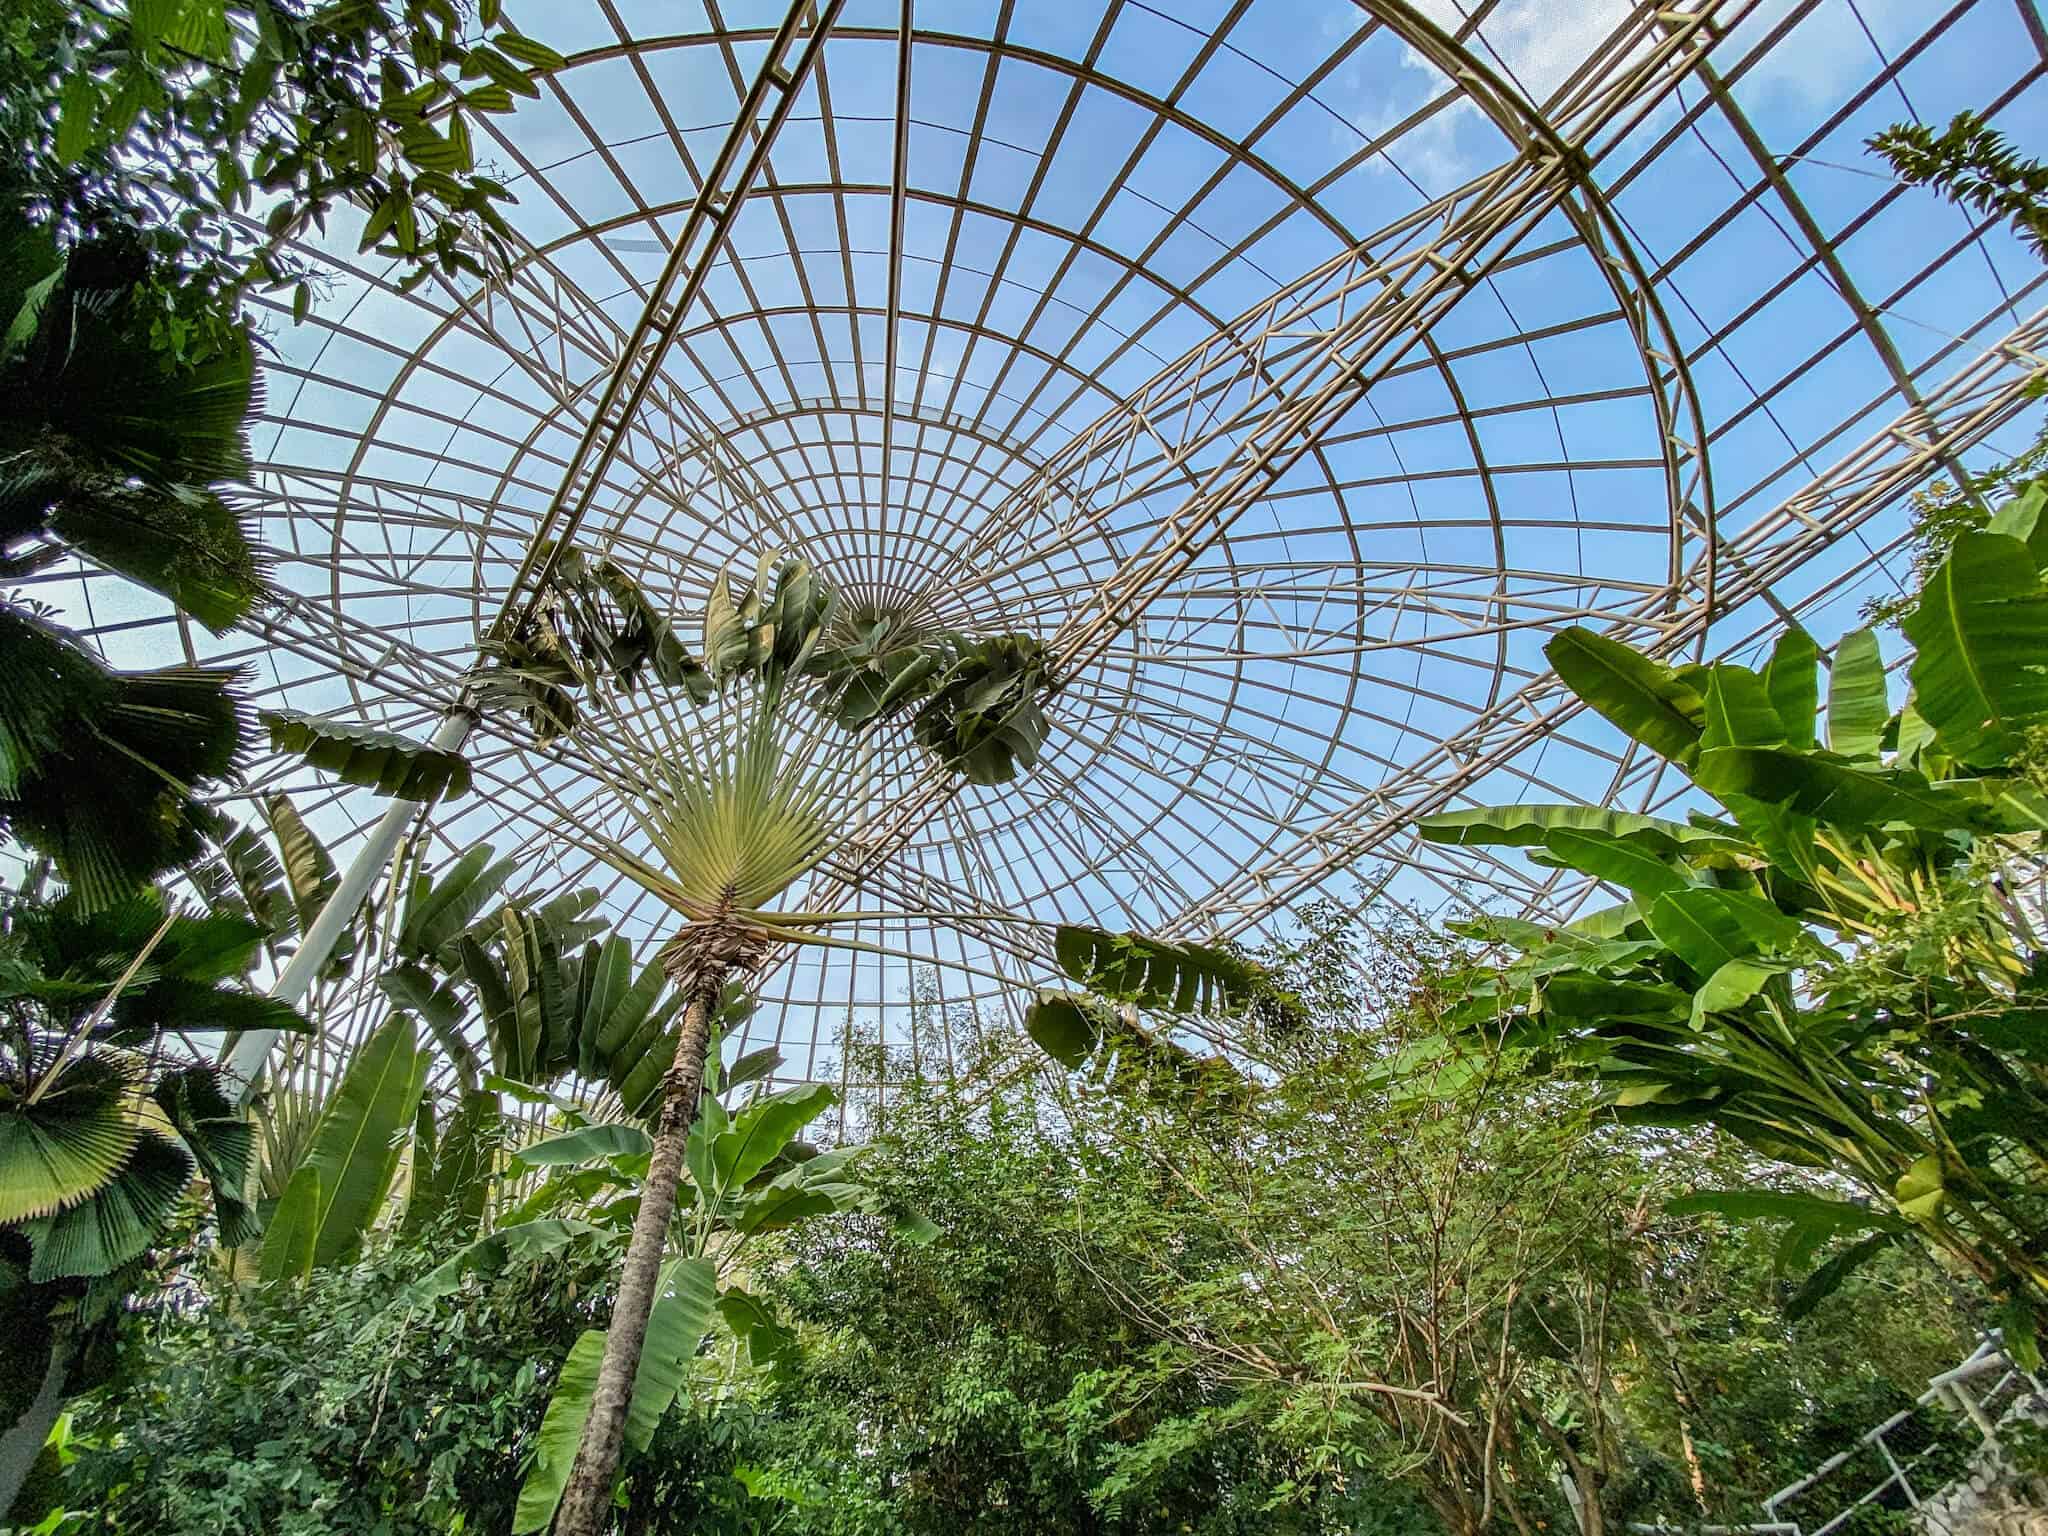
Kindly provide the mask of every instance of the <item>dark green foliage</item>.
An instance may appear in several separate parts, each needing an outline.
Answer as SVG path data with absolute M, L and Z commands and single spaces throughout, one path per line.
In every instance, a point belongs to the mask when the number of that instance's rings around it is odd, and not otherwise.
M 1277 982 L 1264 965 L 1231 948 L 1168 941 L 1134 933 L 1116 933 L 1075 925 L 1062 925 L 1055 934 L 1055 955 L 1067 976 L 1099 997 L 1148 1010 L 1179 1014 L 1223 1013 L 1256 1015 L 1270 1031 L 1283 1035 L 1306 1025 L 1303 1000 Z
M 908 716 L 915 739 L 942 762 L 974 784 L 1001 784 L 1034 766 L 1049 729 L 1040 701 L 1053 684 L 1047 656 L 1038 640 L 1022 633 L 978 638 L 943 631 L 916 637 L 901 636 L 886 620 L 875 619 L 849 643 L 817 651 L 809 667 L 821 706 L 846 728 L 859 730 Z
M 276 855 L 261 836 L 208 806 L 198 819 L 199 831 L 214 852 L 187 872 L 212 911 L 246 916 L 265 930 L 267 945 L 297 925 L 285 887 L 285 873 Z
M 1367 1475 L 1348 1497 L 1332 1483 L 1308 1510 L 1265 1506 L 1284 1494 L 1298 1461 L 1232 1387 L 1180 1363 L 1134 1326 L 1117 1289 L 1144 1281 L 1109 1235 L 1127 1205 L 1163 1195 L 1136 1161 L 1112 1152 L 1099 1159 L 1055 1129 L 1033 1091 L 1006 1092 L 971 1116 L 937 1088 L 893 1084 L 887 1134 L 865 1162 L 865 1175 L 892 1201 L 928 1212 L 940 1235 L 924 1246 L 902 1241 L 883 1216 L 857 1215 L 803 1228 L 788 1242 L 792 1267 L 769 1287 L 769 1297 L 798 1326 L 806 1346 L 778 1375 L 763 1405 L 754 1478 L 790 1532 L 1275 1532 L 1348 1530 L 1347 1509 L 1409 1502 Z M 1217 1253 L 1211 1240 L 1191 1230 L 1190 1264 Z
M 2048 165 L 2019 153 L 1977 113 L 1963 111 L 1939 132 L 1926 124 L 1897 124 L 1869 140 L 1869 147 L 1889 161 L 1896 176 L 1911 185 L 1932 187 L 1950 200 L 1985 216 L 2009 222 L 2014 232 L 2043 260 L 2048 260 Z
M 509 230 L 494 204 L 511 193 L 477 169 L 473 123 L 540 91 L 532 75 L 561 66 L 559 54 L 514 32 L 491 0 L 476 14 L 440 0 L 375 0 L 331 7 L 292 0 L 169 0 L 99 7 L 58 0 L 21 0 L 0 35 L 0 147 L 40 217 L 69 231 L 141 231 L 153 256 L 178 276 L 155 295 L 154 335 L 173 356 L 214 342 L 249 291 L 294 289 L 293 312 L 302 317 L 319 271 L 284 242 L 326 227 L 329 211 L 352 204 L 368 215 L 360 245 L 403 261 L 407 288 L 439 272 L 481 277 L 486 253 L 504 257 Z M 162 213 L 167 197 L 182 214 L 174 223 Z
M 1715 1218 L 1657 1219 L 1644 1188 L 1740 1177 L 1687 1138 L 1617 1136 L 1535 1078 L 1434 1073 L 1417 1093 L 1381 1069 L 1393 1040 L 1324 1026 L 1297 1049 L 1298 1073 L 1234 1117 L 1194 1112 L 1181 1100 L 1050 1091 L 1042 1076 L 1008 1077 L 1002 1055 L 976 1065 L 958 1092 L 893 1071 L 865 1174 L 885 1199 L 928 1210 L 939 1234 L 924 1247 L 901 1240 L 881 1217 L 859 1213 L 800 1229 L 759 1289 L 797 1327 L 800 1349 L 779 1364 L 749 1424 L 745 1477 L 764 1527 L 797 1533 L 1001 1531 L 1427 1533 L 1478 1509 L 1478 1447 L 1421 1414 L 1404 1421 L 1360 1383 L 1442 1389 L 1471 1424 L 1502 1378 L 1520 1382 L 1530 1399 L 1495 1447 L 1534 1519 L 1559 1529 L 1555 1452 L 1535 1424 L 1563 1422 L 1600 1475 L 1608 1522 L 1697 1520 L 1679 1420 L 1705 1466 L 1714 1520 L 1752 1520 L 1756 1500 L 1843 1449 L 1970 1348 L 1971 1336 L 1925 1268 L 1893 1252 L 1793 1328 L 1783 1319 L 1773 1242 Z M 705 1478 L 686 1507 L 701 1512 L 724 1485 Z M 1506 1378 L 1489 1374 L 1507 1326 Z M 1405 1364 L 1390 1318 L 1409 1329 Z
M 427 1261 L 404 1249 L 349 1267 L 316 1272 L 302 1289 L 247 1292 L 231 1306 L 211 1304 L 191 1313 L 162 1310 L 139 1318 L 124 1338 L 117 1386 L 76 1406 L 81 1430 L 99 1446 L 75 1463 L 65 1495 L 71 1507 L 96 1511 L 97 1530 L 178 1536 L 224 1531 L 441 1536 L 459 1514 L 468 1533 L 506 1531 L 521 1470 L 552 1383 L 550 1369 L 581 1330 L 603 1320 L 609 1259 L 565 1252 L 476 1281 L 427 1308 L 402 1305 L 404 1287 Z
M 0 992 L 15 1026 L 0 1055 L 0 1223 L 20 1223 L 35 1248 L 35 1278 L 107 1275 L 141 1254 L 159 1235 L 196 1165 L 213 1186 L 222 1239 L 233 1243 L 254 1232 L 254 1214 L 240 1197 L 250 1158 L 250 1128 L 235 1116 L 210 1068 L 156 1066 L 147 1057 L 172 1030 L 198 1036 L 240 1028 L 308 1028 L 290 1007 L 252 994 L 238 983 L 264 936 L 256 924 L 231 915 L 170 917 L 152 891 L 87 913 L 69 898 L 53 901 L 13 895 L 0 908 Z M 128 1106 L 136 1095 L 151 1096 L 176 1140 L 134 1121 Z M 108 1006 L 108 998 L 136 955 L 150 962 L 132 974 Z
M 470 767 L 460 753 L 421 744 L 402 736 L 349 722 L 308 716 L 296 711 L 264 711 L 261 717 L 274 751 L 292 753 L 346 782 L 374 789 L 377 793 L 418 802 L 460 798 L 470 787 Z
M 714 685 L 704 666 L 680 638 L 671 619 L 656 608 L 622 566 L 572 545 L 556 553 L 553 543 L 544 543 L 536 554 L 548 570 L 546 597 L 509 632 L 488 637 L 483 648 L 489 663 L 477 676 L 484 701 L 517 707 L 543 746 L 571 730 L 580 716 L 574 694 L 590 679 L 630 693 L 648 673 L 662 687 L 682 688 L 698 703 L 710 699 Z
M 236 622 L 264 592 L 260 563 L 221 483 L 241 478 L 248 465 L 242 424 L 254 397 L 252 351 L 239 331 L 179 364 L 158 354 L 149 333 L 150 265 L 136 241 L 118 236 L 61 252 L 51 234 L 29 226 L 19 202 L 0 193 L 0 505 L 0 576 L 23 576 L 74 556 L 150 587 L 218 633 Z M 51 858 L 82 901 L 107 903 L 201 852 L 199 790 L 234 769 L 246 730 L 230 672 L 186 667 L 139 673 L 114 672 L 40 613 L 0 600 L 0 830 Z
M 136 237 L 122 235 L 61 252 L 51 233 L 32 227 L 21 204 L 0 195 L 0 462 L 0 573 L 20 574 L 40 568 L 66 549 L 159 591 L 218 633 L 233 625 L 264 592 L 263 573 L 242 518 L 221 487 L 247 476 L 245 417 L 258 401 L 251 342 L 245 332 L 226 333 L 209 350 L 175 362 L 162 355 L 150 333 L 150 299 L 161 276 Z
M 54 860 L 60 874 L 84 902 L 101 906 L 119 900 L 157 875 L 203 854 L 202 815 L 194 787 L 235 770 L 245 727 L 231 672 L 181 667 L 126 674 L 105 668 L 64 632 L 0 604 L 0 831 Z

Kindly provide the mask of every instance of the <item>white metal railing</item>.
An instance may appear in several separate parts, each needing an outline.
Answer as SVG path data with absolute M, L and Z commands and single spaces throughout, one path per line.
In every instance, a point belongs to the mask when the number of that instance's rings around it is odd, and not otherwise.
M 1960 1365 L 1931 1379 L 1916 1403 L 1863 1434 L 1856 1442 L 1803 1477 L 1761 1500 L 1764 1519 L 1754 1523 L 1687 1526 L 1634 1523 L 1628 1529 L 1650 1536 L 1674 1536 L 1682 1529 L 1712 1536 L 1832 1536 L 1861 1509 L 1897 1494 L 1923 1527 L 1938 1536 L 1949 1525 L 1940 1507 L 1961 1479 L 1951 1472 L 1921 1470 L 1936 1445 L 1912 1452 L 1895 1443 L 1901 1430 L 1929 1406 L 1953 1411 L 1979 1435 L 1971 1461 L 1978 1466 L 2003 1454 L 2000 1425 L 2048 1412 L 2048 1392 L 2038 1377 L 2019 1368 L 2005 1352 L 2000 1334 L 1994 1331 Z M 1875 1451 L 1886 1471 L 1877 1482 L 1843 1498 L 1820 1523 L 1808 1525 L 1786 1508 L 1836 1481 L 1869 1451 Z M 1922 1483 L 1912 1480 L 1920 1470 Z

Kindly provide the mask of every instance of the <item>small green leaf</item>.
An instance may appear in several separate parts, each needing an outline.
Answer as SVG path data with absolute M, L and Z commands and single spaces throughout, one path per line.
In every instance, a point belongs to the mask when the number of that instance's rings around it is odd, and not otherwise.
M 503 54 L 486 45 L 479 45 L 469 51 L 468 60 L 489 77 L 494 84 L 515 95 L 538 99 L 541 93 L 538 86 L 527 73 Z
M 1841 756 L 1861 760 L 1875 760 L 1880 754 L 1883 730 L 1889 714 L 1886 676 L 1875 632 L 1867 628 L 1846 635 L 1835 650 L 1828 697 L 1828 738 L 1830 750 Z
M 567 59 L 555 50 L 535 40 L 511 31 L 499 33 L 494 40 L 497 47 L 512 58 L 536 70 L 544 72 L 558 70 L 566 65 Z
M 102 142 L 99 127 L 100 94 L 91 72 L 85 69 L 76 69 L 69 74 L 60 96 L 60 112 L 54 146 L 59 162 L 67 166 L 73 165 Z
M 1920 1158 L 1897 1182 L 1893 1195 L 1903 1216 L 1914 1222 L 1931 1222 L 1938 1215 L 1945 1200 L 1945 1175 L 1938 1157 L 1931 1155 Z

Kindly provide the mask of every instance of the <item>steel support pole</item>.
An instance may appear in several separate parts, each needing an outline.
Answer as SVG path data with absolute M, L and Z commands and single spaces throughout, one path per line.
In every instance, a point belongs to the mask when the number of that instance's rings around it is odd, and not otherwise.
M 270 989 L 270 998 L 295 1005 L 304 998 L 399 845 L 424 802 L 400 800 L 392 803 L 371 831 L 289 961 Z M 281 1032 L 274 1030 L 250 1030 L 239 1036 L 222 1065 L 226 1076 L 240 1086 L 240 1097 L 245 1104 L 253 1093 Z M 478 718 L 472 708 L 457 704 L 445 714 L 430 741 L 433 748 L 459 752 Z

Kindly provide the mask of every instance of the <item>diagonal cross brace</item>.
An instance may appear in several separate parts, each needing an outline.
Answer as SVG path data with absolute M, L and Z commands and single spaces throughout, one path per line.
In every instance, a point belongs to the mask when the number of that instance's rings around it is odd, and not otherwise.
M 775 140 L 816 60 L 845 0 L 793 0 L 773 39 L 636 325 L 564 472 L 559 491 L 535 531 L 489 633 L 495 636 L 514 631 L 539 601 L 560 551 L 573 536 L 619 449 L 625 429 L 637 413 L 726 239 L 735 214 L 764 167 Z M 294 1005 L 304 996 L 423 805 L 395 801 L 387 807 L 269 994 Z M 254 1090 L 279 1032 L 258 1030 L 239 1035 L 223 1058 L 223 1070 L 247 1098 Z M 475 722 L 475 711 L 464 700 L 445 713 L 432 739 L 435 747 L 458 750 Z
M 1128 508 L 1139 542 L 1095 593 L 1070 613 L 1051 641 L 1055 678 L 1069 678 L 1095 661 L 1334 425 L 1488 272 L 1586 180 L 1593 159 L 1677 88 L 1746 3 L 1635 8 L 1550 103 L 1546 115 L 1520 108 L 1519 154 L 1494 171 L 1417 211 L 1383 234 L 1392 249 L 1348 251 L 1242 314 L 1089 428 L 996 514 L 966 553 L 971 582 L 986 584 L 1017 563 L 1045 557 L 1044 533 L 1059 536 Z M 934 766 L 864 834 L 863 847 L 831 885 L 842 888 L 893 855 L 959 788 L 951 776 Z M 1154 445 L 1155 457 L 1092 482 L 1118 487 L 1107 505 L 1058 513 L 1059 487 L 1091 482 L 1085 470 L 1133 455 L 1140 441 Z M 1145 502 L 1194 476 L 1198 484 L 1163 518 Z M 1478 68 L 1439 35 L 1465 70 Z M 1493 81 L 1488 101 L 1512 95 Z M 1434 32 L 1417 19 L 1418 37 Z

